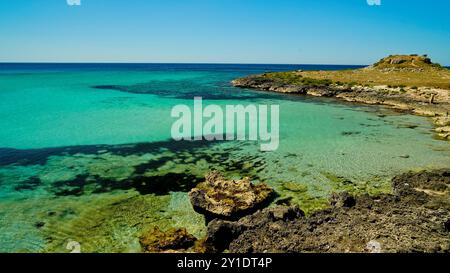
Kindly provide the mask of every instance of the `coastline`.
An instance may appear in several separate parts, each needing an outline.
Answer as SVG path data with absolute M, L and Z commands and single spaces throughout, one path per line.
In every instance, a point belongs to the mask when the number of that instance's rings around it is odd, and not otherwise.
M 290 94 L 306 95 L 316 97 L 327 97 L 345 101 L 370 105 L 382 105 L 393 109 L 407 112 L 416 115 L 431 118 L 434 125 L 437 136 L 441 139 L 446 140 L 450 140 L 450 99 L 449 90 L 429 87 L 390 87 L 385 85 L 373 86 L 367 86 L 356 84 L 349 85 L 345 84 L 315 85 L 311 86 L 285 83 L 265 78 L 266 74 L 260 75 L 255 75 L 233 80 L 232 85 L 236 87 Z

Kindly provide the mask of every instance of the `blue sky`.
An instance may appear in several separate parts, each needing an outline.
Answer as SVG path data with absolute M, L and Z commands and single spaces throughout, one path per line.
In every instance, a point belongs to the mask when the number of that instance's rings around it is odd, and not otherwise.
M 206 62 L 233 63 L 262 63 L 369 64 L 389 54 L 404 53 L 429 54 L 433 60 L 445 65 L 450 64 L 450 0 L 381 0 L 381 6 L 369 6 L 365 0 L 130 0 L 81 0 L 81 6 L 68 6 L 65 0 L 0 0 L 0 62 L 16 61 L 23 62 Z

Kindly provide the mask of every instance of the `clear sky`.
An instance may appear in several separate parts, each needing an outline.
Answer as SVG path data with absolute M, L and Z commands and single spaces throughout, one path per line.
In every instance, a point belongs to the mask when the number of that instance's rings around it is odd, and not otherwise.
M 66 0 L 0 0 L 0 62 L 197 62 L 241 63 L 338 64 L 369 64 L 389 54 L 404 53 L 429 54 L 433 60 L 444 65 L 450 65 L 450 0 L 381 0 L 381 6 L 369 6 L 366 0 L 81 0 L 81 6 L 69 6 Z

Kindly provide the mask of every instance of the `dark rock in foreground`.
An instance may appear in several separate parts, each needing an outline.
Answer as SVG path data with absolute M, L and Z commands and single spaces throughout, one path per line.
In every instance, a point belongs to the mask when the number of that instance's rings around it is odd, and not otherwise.
M 240 253 L 251 252 L 263 253 L 260 251 L 254 251 L 248 248 L 239 250 L 233 249 L 230 248 L 230 244 L 236 241 L 249 230 L 262 228 L 267 225 L 276 228 L 276 223 L 279 222 L 289 223 L 294 220 L 303 218 L 305 214 L 303 211 L 296 207 L 291 207 L 277 206 L 279 207 L 265 209 L 254 214 L 243 218 L 236 222 L 227 221 L 216 219 L 209 223 L 208 228 L 208 234 L 205 243 L 208 252 L 222 252 L 228 248 L 232 252 Z M 269 240 L 272 238 L 268 237 L 266 238 Z
M 195 210 L 205 215 L 211 219 L 217 218 L 230 219 L 235 219 L 251 213 L 264 206 L 273 194 L 273 190 L 265 184 L 261 184 L 255 185 L 250 182 L 249 178 L 245 178 L 241 180 L 227 180 L 217 172 L 212 172 L 206 176 L 206 182 L 200 184 L 189 193 L 190 200 Z
M 404 174 L 393 178 L 394 194 L 375 197 L 367 196 L 353 197 L 347 194 L 333 195 L 332 200 L 333 207 L 327 210 L 320 211 L 307 218 L 299 208 L 285 207 L 268 208 L 234 222 L 219 220 L 215 220 L 209 223 L 206 244 L 210 252 L 220 252 L 226 249 L 234 253 L 242 253 L 289 252 L 293 253 L 306 252 L 368 252 L 372 253 L 385 252 L 450 252 L 450 170 L 445 170 Z

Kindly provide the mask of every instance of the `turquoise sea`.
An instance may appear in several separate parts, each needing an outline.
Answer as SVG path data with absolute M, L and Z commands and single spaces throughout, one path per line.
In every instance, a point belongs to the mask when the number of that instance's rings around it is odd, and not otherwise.
M 140 252 L 139 234 L 155 225 L 163 229 L 183 227 L 199 238 L 205 236 L 205 219 L 192 210 L 186 193 L 212 169 L 218 169 L 230 178 L 250 177 L 256 182 L 266 182 L 274 188 L 279 196 L 273 202 L 297 204 L 307 212 L 326 207 L 328 195 L 337 191 L 374 194 L 390 192 L 390 178 L 405 171 L 450 166 L 450 144 L 433 138 L 432 127 L 429 119 L 396 112 L 382 107 L 357 105 L 333 100 L 238 89 L 231 86 L 230 81 L 238 77 L 269 71 L 352 68 L 352 66 L 168 64 L 0 64 L 0 252 L 71 252 L 66 247 L 71 240 L 80 243 L 82 252 Z M 280 148 L 274 152 L 260 152 L 258 143 L 245 141 L 191 142 L 178 142 L 171 140 L 171 127 L 174 120 L 170 115 L 172 107 L 179 104 L 192 105 L 194 96 L 202 96 L 204 104 L 276 104 L 280 105 Z

